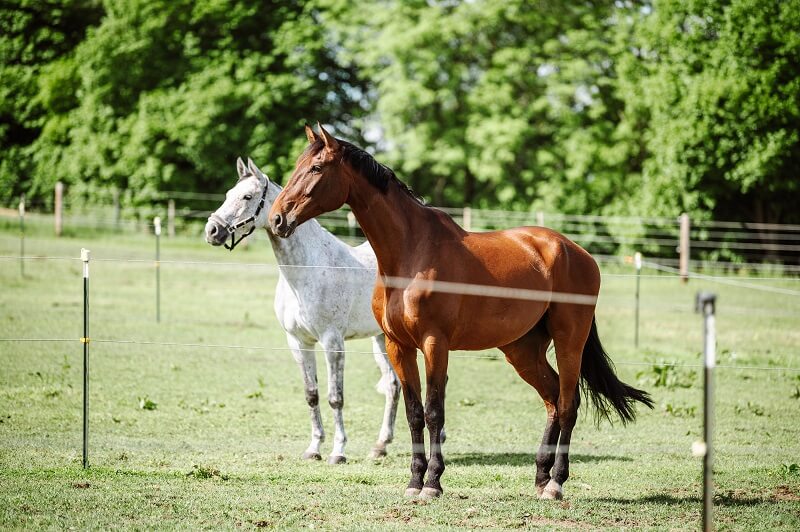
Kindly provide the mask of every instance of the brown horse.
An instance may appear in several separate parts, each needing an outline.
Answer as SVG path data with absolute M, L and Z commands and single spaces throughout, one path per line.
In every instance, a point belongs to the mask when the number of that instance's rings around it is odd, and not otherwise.
M 615 411 L 624 423 L 635 419 L 634 401 L 653 407 L 649 394 L 620 382 L 599 340 L 593 314 L 601 280 L 598 266 L 587 252 L 561 234 L 541 227 L 524 227 L 484 233 L 467 232 L 441 211 L 424 205 L 393 173 L 362 149 L 333 137 L 319 125 L 319 135 L 306 125 L 309 146 L 298 159 L 294 173 L 268 213 L 272 232 L 287 238 L 300 223 L 348 203 L 377 255 L 378 275 L 371 306 L 385 334 L 388 356 L 401 382 L 412 441 L 411 479 L 405 495 L 432 498 L 442 494 L 440 479 L 445 467 L 441 449 L 440 433 L 445 421 L 444 399 L 450 350 L 477 350 L 498 347 L 523 380 L 535 388 L 545 402 L 548 420 L 536 459 L 536 487 L 540 498 L 562 498 L 562 484 L 567 480 L 569 444 L 580 400 L 579 383 L 597 408 L 598 420 Z M 424 409 L 416 355 L 417 348 L 424 354 L 427 388 Z M 549 364 L 545 355 L 550 342 L 554 341 L 558 373 Z M 423 431 L 426 424 L 430 435 L 430 459 L 426 459 Z

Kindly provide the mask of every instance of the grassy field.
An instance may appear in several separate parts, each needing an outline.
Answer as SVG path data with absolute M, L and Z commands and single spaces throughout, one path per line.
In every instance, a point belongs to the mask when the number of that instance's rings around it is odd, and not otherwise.
M 155 280 L 152 237 L 142 235 L 68 236 L 56 239 L 41 233 L 26 240 L 28 255 L 43 257 L 78 257 L 81 246 L 91 248 L 91 468 L 81 469 L 82 284 L 80 260 L 29 259 L 21 279 L 18 260 L 0 259 L 0 338 L 70 339 L 62 342 L 0 342 L 0 528 L 236 528 L 240 527 L 381 529 L 411 526 L 439 528 L 627 527 L 697 528 L 700 520 L 701 462 L 689 450 L 702 432 L 701 377 L 702 319 L 693 312 L 694 293 L 701 288 L 718 293 L 718 355 L 716 414 L 716 524 L 719 529 L 800 529 L 800 371 L 779 368 L 800 367 L 800 297 L 693 279 L 687 286 L 670 276 L 647 275 L 642 280 L 641 348 L 633 349 L 634 279 L 622 267 L 606 267 L 597 317 L 600 334 L 623 379 L 649 389 L 658 405 L 630 426 L 595 425 L 585 410 L 573 435 L 571 476 L 562 502 L 538 501 L 535 494 L 533 456 L 545 422 L 542 402 L 494 352 L 452 354 L 448 392 L 445 495 L 430 503 L 402 499 L 409 466 L 409 437 L 402 405 L 398 415 L 397 436 L 384 461 L 366 459 L 380 425 L 384 398 L 373 390 L 379 376 L 365 340 L 347 343 L 345 419 L 349 437 L 347 465 L 335 466 L 298 459 L 308 442 L 309 422 L 299 374 L 271 309 L 276 273 L 273 259 L 265 235 L 233 253 L 205 245 L 200 238 L 162 240 L 161 323 L 155 321 Z M 19 248 L 12 222 L 0 227 L 0 256 L 14 256 Z M 749 284 L 800 290 L 793 279 L 757 279 Z M 167 343 L 253 346 L 246 348 L 158 345 Z M 329 438 L 333 430 L 327 404 L 322 410 Z M 319 354 L 321 388 L 325 391 L 324 362 Z M 111 339 L 153 343 L 115 343 Z

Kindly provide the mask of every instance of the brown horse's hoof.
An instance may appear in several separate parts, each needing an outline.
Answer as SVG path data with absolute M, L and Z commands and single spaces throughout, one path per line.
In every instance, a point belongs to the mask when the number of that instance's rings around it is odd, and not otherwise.
M 333 465 L 340 464 L 345 464 L 346 462 L 346 457 L 342 455 L 331 455 L 328 459 L 327 463 Z
M 540 498 L 544 500 L 559 500 L 563 499 L 563 491 L 562 486 L 557 483 L 556 481 L 551 479 L 541 492 Z
M 301 458 L 304 460 L 321 460 L 322 458 L 320 454 L 315 452 L 309 452 L 307 451 L 302 454 Z
M 385 446 L 376 445 L 370 452 L 369 458 L 374 459 L 382 458 L 387 456 L 387 452 Z
M 419 498 L 425 500 L 430 500 L 438 498 L 442 495 L 442 491 L 438 489 L 430 487 L 424 487 L 419 494 Z
M 417 498 L 420 494 L 421 490 L 418 488 L 407 488 L 404 493 L 404 497 L 407 498 Z

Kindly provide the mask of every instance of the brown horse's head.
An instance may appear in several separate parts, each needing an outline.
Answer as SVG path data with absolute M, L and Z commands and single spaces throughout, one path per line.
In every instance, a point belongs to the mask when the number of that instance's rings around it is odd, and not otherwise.
M 320 135 L 316 134 L 307 124 L 305 130 L 310 144 L 297 160 L 296 167 L 286 186 L 274 202 L 268 216 L 269 223 L 273 233 L 284 238 L 290 236 L 297 226 L 323 213 L 332 211 L 342 206 L 347 200 L 351 183 L 351 176 L 342 163 L 344 144 L 336 139 L 319 124 Z

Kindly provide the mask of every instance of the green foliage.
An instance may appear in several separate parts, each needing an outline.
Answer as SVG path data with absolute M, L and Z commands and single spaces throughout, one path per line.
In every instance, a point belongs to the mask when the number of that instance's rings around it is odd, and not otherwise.
M 694 418 L 697 413 L 697 406 L 690 406 L 676 405 L 672 403 L 667 403 L 663 405 L 664 411 L 670 415 L 674 417 L 687 418 Z
M 800 476 L 800 466 L 796 463 L 783 463 L 780 467 L 780 474 L 785 477 Z
M 331 123 L 337 134 L 363 145 L 368 138 L 381 159 L 434 204 L 602 214 L 675 215 L 685 210 L 695 217 L 800 223 L 796 204 L 800 157 L 800 0 L 677 0 L 565 3 L 555 10 L 550 3 L 519 0 L 429 2 L 314 0 L 310 2 L 239 0 L 22 0 L 0 9 L 0 203 L 11 205 L 23 191 L 38 206 L 49 206 L 55 180 L 67 182 L 72 201 L 106 201 L 119 188 L 126 206 L 150 205 L 165 190 L 220 192 L 228 188 L 236 155 L 249 155 L 280 182 L 305 144 L 300 124 L 316 120 Z
M 688 388 L 692 387 L 697 376 L 696 371 L 682 369 L 671 363 L 657 363 L 645 370 L 638 372 L 636 376 L 640 384 L 647 386 L 664 387 L 668 389 L 681 388 Z
M 223 474 L 217 469 L 212 467 L 199 465 L 194 465 L 192 470 L 187 474 L 188 477 L 192 477 L 198 479 L 205 479 L 218 478 L 222 480 L 228 480 L 228 476 Z
M 764 407 L 752 401 L 747 401 L 746 405 L 737 404 L 734 408 L 735 414 L 741 414 L 747 412 L 760 417 L 765 415 L 765 411 Z
M 7 112 L 29 127 L 27 138 L 4 136 L 2 146 L 17 150 L 3 155 L 1 201 L 6 202 L 22 191 L 48 202 L 53 183 L 59 179 L 68 183 L 73 197 L 99 200 L 113 188 L 125 189 L 124 200 L 129 204 L 150 203 L 161 190 L 191 190 L 220 191 L 229 187 L 233 162 L 238 155 L 252 155 L 270 175 L 279 180 L 300 149 L 300 124 L 316 116 L 348 118 L 359 111 L 354 99 L 360 83 L 352 71 L 334 60 L 323 29 L 316 21 L 317 9 L 314 3 L 206 0 L 202 1 L 127 0 L 94 5 L 95 18 L 71 20 L 69 30 L 86 36 L 52 60 L 47 54 L 19 76 L 31 98 L 8 98 L 33 109 L 12 109 Z M 14 23 L 24 9 L 4 9 L 3 14 Z M 35 25 L 26 19 L 21 38 Z M 32 113 L 38 120 L 25 120 Z
M 794 176 L 800 164 L 800 141 L 796 127 L 800 116 L 800 5 L 797 1 L 777 2 L 750 0 L 680 2 L 671 0 L 656 3 L 650 16 L 643 17 L 633 33 L 637 54 L 627 55 L 620 71 L 620 83 L 627 104 L 626 118 L 644 125 L 648 156 L 643 165 L 642 205 L 657 213 L 673 213 L 679 210 L 714 213 L 719 218 L 776 222 L 798 221 L 797 211 L 786 199 L 798 193 L 798 181 Z
M 157 409 L 158 404 L 146 396 L 138 398 L 138 405 L 139 409 L 152 411 Z
M 373 2 L 370 9 L 358 9 L 362 15 L 345 44 L 374 83 L 377 94 L 375 111 L 386 134 L 385 157 L 410 183 L 437 204 L 456 205 L 508 206 L 527 210 L 534 207 L 571 212 L 597 210 L 618 187 L 607 185 L 609 163 L 597 154 L 617 158 L 615 170 L 619 176 L 620 150 L 605 152 L 602 147 L 588 145 L 607 138 L 614 129 L 608 115 L 620 107 L 609 87 L 607 32 L 611 30 L 611 3 L 573 5 L 554 14 L 547 5 L 517 0 L 506 2 L 432 3 L 414 8 L 403 2 Z

